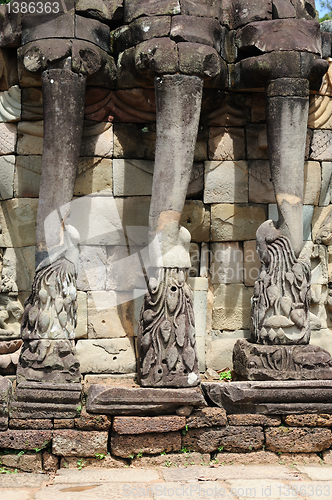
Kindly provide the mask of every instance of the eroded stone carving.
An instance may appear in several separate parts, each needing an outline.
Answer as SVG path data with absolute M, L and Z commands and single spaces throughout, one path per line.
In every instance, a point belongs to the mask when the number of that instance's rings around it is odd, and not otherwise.
M 139 322 L 138 345 L 140 369 L 140 382 L 142 386 L 155 387 L 161 386 L 178 387 L 196 386 L 199 382 L 199 375 L 196 348 L 194 315 L 192 306 L 193 294 L 190 287 L 186 282 L 188 270 L 175 268 L 161 268 L 158 281 L 154 277 L 150 281 L 150 290 L 145 296 Z
M 6 253 L 6 249 L 0 246 L 0 270 L 1 280 L 0 303 L 0 375 L 6 375 L 15 374 L 21 350 L 22 342 L 20 338 L 20 323 L 23 313 L 23 307 L 17 298 L 18 294 L 18 288 L 10 269 L 4 263 Z
M 310 337 L 309 313 L 310 295 L 310 264 L 296 258 L 288 238 L 282 235 L 274 226 L 272 221 L 267 221 L 260 226 L 257 232 L 257 249 L 262 265 L 259 277 L 255 284 L 252 311 L 252 332 L 254 342 L 265 344 L 308 344 Z
M 74 345 L 71 341 L 75 336 L 74 332 L 77 321 L 77 293 L 76 284 L 77 274 L 79 233 L 72 226 L 66 226 L 64 232 L 64 240 L 63 245 L 50 251 L 50 257 L 41 262 L 36 271 L 31 293 L 25 303 L 25 309 L 22 321 L 22 338 L 24 342 L 18 370 L 18 378 L 23 380 L 42 381 L 42 374 L 44 370 L 48 381 L 67 382 L 75 382 L 80 381 L 79 364 L 74 355 Z
M 47 266 L 36 271 L 36 277 L 33 284 L 32 292 L 25 304 L 25 310 L 22 323 L 22 338 L 25 340 L 32 340 L 46 338 L 54 340 L 59 339 L 74 339 L 74 330 L 76 325 L 77 315 L 77 307 L 76 272 L 74 264 L 63 258 Z
M 263 346 L 250 343 L 243 339 L 239 339 L 235 345 L 233 353 L 237 374 L 248 380 L 328 380 L 332 379 L 332 359 L 329 353 L 325 350 L 317 346 L 311 345 L 302 346 L 302 345 Z
M 81 377 L 79 367 L 79 363 L 74 355 L 75 351 L 73 342 L 68 340 L 55 340 L 43 339 L 24 342 L 17 371 L 17 382 L 29 381 L 47 383 L 71 383 L 80 382 Z

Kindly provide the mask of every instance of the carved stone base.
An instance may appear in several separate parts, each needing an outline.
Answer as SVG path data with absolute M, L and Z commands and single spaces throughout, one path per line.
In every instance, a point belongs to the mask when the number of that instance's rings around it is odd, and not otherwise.
M 317 346 L 311 345 L 278 345 L 270 346 L 251 343 L 244 339 L 241 339 L 236 342 L 233 352 L 233 365 L 235 373 L 243 379 L 248 380 L 332 380 L 332 359 L 329 353 L 325 350 Z
M 141 387 L 190 387 L 197 386 L 200 381 L 196 348 L 195 329 L 193 309 L 193 294 L 191 288 L 186 282 L 186 270 L 174 268 L 163 268 L 158 282 L 154 277 L 150 281 L 150 291 L 145 296 L 139 322 L 138 341 L 139 373 Z
M 207 401 L 225 409 L 229 413 L 260 414 L 268 414 L 281 415 L 283 414 L 332 413 L 332 380 L 321 380 L 319 381 L 249 381 L 224 383 L 216 382 L 202 382 L 202 389 Z
M 10 408 L 10 417 L 13 418 L 74 418 L 79 415 L 82 387 L 80 383 L 58 383 L 56 384 L 39 382 L 21 382 L 16 389 Z
M 43 340 L 25 341 L 21 352 L 20 361 L 17 370 L 17 380 L 18 384 L 25 381 L 48 383 L 56 383 L 60 384 L 67 383 L 80 383 L 81 377 L 79 367 L 79 363 L 74 354 L 74 347 L 71 340 L 57 340 L 41 339 Z

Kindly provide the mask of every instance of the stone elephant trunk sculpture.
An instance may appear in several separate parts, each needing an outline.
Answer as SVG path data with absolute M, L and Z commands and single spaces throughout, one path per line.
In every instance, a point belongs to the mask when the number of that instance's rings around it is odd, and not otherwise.
M 267 138 L 272 180 L 278 211 L 278 220 L 276 224 L 271 221 L 264 222 L 257 231 L 257 249 L 262 265 L 259 276 L 255 284 L 252 302 L 251 321 L 252 343 L 242 340 L 236 343 L 233 354 L 234 368 L 239 375 L 251 380 L 282 379 L 332 378 L 330 354 L 317 347 L 309 349 L 310 333 L 309 308 L 310 304 L 310 263 L 302 259 L 300 254 L 303 246 L 303 182 L 309 100 L 309 89 L 318 90 L 323 76 L 329 67 L 327 61 L 322 59 L 322 55 L 327 57 L 331 51 L 330 40 L 324 55 L 326 37 L 320 33 L 319 24 L 298 11 L 295 18 L 269 20 L 263 23 L 251 22 L 237 32 L 238 47 L 242 54 L 255 52 L 257 56 L 244 59 L 238 64 L 233 76 L 235 88 L 248 83 L 252 86 L 265 87 L 267 123 Z M 324 355 L 327 359 L 322 363 Z

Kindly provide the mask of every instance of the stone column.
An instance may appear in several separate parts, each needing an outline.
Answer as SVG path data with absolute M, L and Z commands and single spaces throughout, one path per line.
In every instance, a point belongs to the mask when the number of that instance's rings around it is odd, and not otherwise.
M 268 83 L 266 90 L 267 127 L 269 157 L 270 161 L 272 180 L 276 197 L 279 218 L 277 226 L 283 235 L 289 238 L 296 256 L 300 254 L 303 244 L 303 185 L 304 163 L 309 103 L 309 80 L 290 78 L 279 78 Z
M 152 266 L 156 268 L 156 276 L 150 279 L 149 290 L 145 297 L 139 322 L 138 341 L 139 373 L 141 385 L 145 387 L 190 387 L 199 384 L 199 375 L 196 346 L 192 300 L 193 294 L 186 281 L 190 264 L 189 247 L 191 234 L 179 224 L 184 205 L 193 162 L 201 105 L 203 82 L 200 77 L 185 75 L 165 75 L 155 79 L 157 115 L 156 155 L 150 212 L 150 244 L 152 249 L 150 256 Z
M 36 246 L 36 256 L 37 266 L 31 294 L 25 303 L 25 310 L 22 322 L 22 338 L 24 342 L 17 371 L 17 379 L 18 385 L 11 411 L 13 416 L 26 417 L 72 417 L 76 415 L 81 393 L 79 364 L 75 356 L 74 340 L 77 315 L 77 297 L 76 282 L 79 253 L 78 249 L 79 235 L 76 229 L 66 225 L 65 220 L 60 214 L 59 208 L 72 200 L 79 156 L 82 132 L 86 76 L 74 73 L 69 69 L 51 69 L 42 72 L 42 85 L 44 105 L 44 137 L 41 181 L 37 219 Z
M 44 131 L 42 169 L 37 218 L 36 237 L 36 266 L 46 257 L 51 246 L 60 244 L 60 236 L 59 217 L 57 211 L 61 206 L 72 201 L 80 150 L 83 124 L 86 75 L 75 73 L 69 69 L 48 69 L 42 72 L 42 85 L 44 109 Z M 53 212 L 56 216 L 48 220 L 46 227 L 45 220 Z M 47 233 L 47 242 L 45 235 L 45 229 Z

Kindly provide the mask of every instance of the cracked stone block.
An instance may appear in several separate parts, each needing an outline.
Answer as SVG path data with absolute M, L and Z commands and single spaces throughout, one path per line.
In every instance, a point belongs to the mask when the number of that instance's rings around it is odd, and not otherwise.
M 264 205 L 230 204 L 222 203 L 224 204 L 213 204 L 211 207 L 211 241 L 234 241 L 251 240 L 256 239 L 256 232 L 258 228 L 266 219 L 266 209 Z
M 126 292 L 104 291 L 97 291 L 88 293 L 88 339 L 103 338 L 133 337 L 133 307 L 132 294 Z
M 98 339 L 94 340 L 90 339 L 78 340 L 76 347 L 76 356 L 80 364 L 81 373 L 131 373 L 136 372 L 136 359 L 133 339 L 123 338 L 116 338 L 112 339 Z

